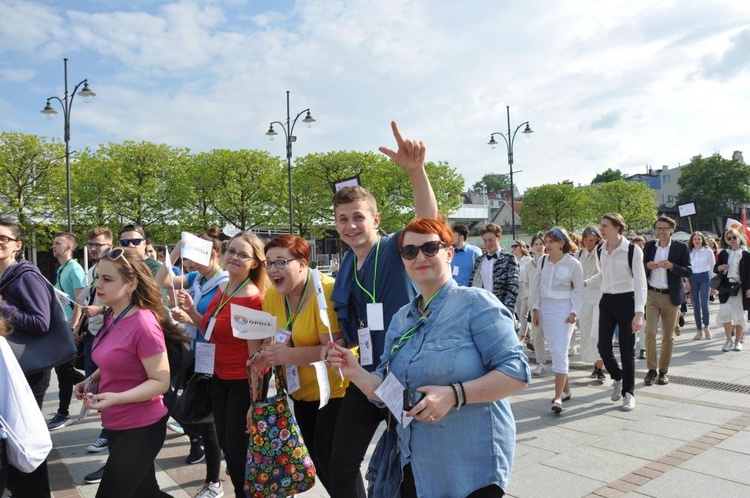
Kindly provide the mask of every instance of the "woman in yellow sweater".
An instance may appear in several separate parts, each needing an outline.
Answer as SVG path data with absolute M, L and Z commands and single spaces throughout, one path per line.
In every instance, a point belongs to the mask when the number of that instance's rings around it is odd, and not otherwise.
M 345 393 L 347 383 L 342 383 L 338 373 L 328 368 L 330 388 L 330 400 L 326 406 L 319 410 L 320 393 L 315 370 L 310 364 L 320 360 L 321 348 L 330 342 L 327 326 L 321 321 L 313 283 L 312 270 L 307 266 L 310 259 L 310 247 L 304 238 L 287 234 L 271 239 L 265 246 L 267 271 L 273 286 L 266 293 L 263 303 L 263 310 L 276 316 L 279 329 L 291 332 L 291 338 L 285 343 L 265 344 L 260 357 L 264 364 L 284 366 L 288 390 L 294 402 L 294 411 L 306 445 L 316 467 L 318 477 L 326 489 L 333 434 L 340 405 Z M 327 304 L 328 316 L 334 341 L 344 343 L 335 311 L 330 298 L 335 279 L 323 274 L 319 274 Z

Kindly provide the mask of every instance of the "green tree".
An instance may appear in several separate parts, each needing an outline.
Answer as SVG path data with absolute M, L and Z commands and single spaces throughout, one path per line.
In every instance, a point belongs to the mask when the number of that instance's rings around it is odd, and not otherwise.
M 264 151 L 215 149 L 207 152 L 197 154 L 191 166 L 194 186 L 201 185 L 201 195 L 215 213 L 222 225 L 228 222 L 241 230 L 247 230 L 260 226 L 284 226 L 288 215 L 287 200 L 285 185 L 286 168 L 281 159 Z
M 722 232 L 721 218 L 731 213 L 733 204 L 750 202 L 750 192 L 747 188 L 750 184 L 750 167 L 736 160 L 723 158 L 718 153 L 706 158 L 699 155 L 692 158 L 689 164 L 682 167 L 681 175 L 678 181 L 681 190 L 677 197 L 677 204 L 695 203 L 696 213 L 694 220 L 698 226 L 711 227 L 717 234 Z
M 519 214 L 523 224 L 524 229 L 527 233 L 537 231 L 545 230 L 557 225 L 562 226 L 570 230 L 574 230 L 584 225 L 587 221 L 585 209 L 586 204 L 582 189 L 575 187 L 572 182 L 567 181 L 556 184 L 548 184 L 530 188 L 524 193 L 523 204 Z
M 637 230 L 645 230 L 652 226 L 657 216 L 657 203 L 653 196 L 653 191 L 644 183 L 619 180 L 591 186 L 582 189 L 587 205 L 590 222 L 595 223 L 599 222 L 601 215 L 611 212 L 616 212 L 622 215 L 630 228 Z
M 15 217 L 24 232 L 29 236 L 42 223 L 59 223 L 62 227 L 62 221 L 66 218 L 65 199 L 65 171 L 63 159 L 65 154 L 63 145 L 55 141 L 48 141 L 42 137 L 20 133 L 0 132 L 0 211 L 0 215 Z
M 489 192 L 496 193 L 501 191 L 510 189 L 510 178 L 509 174 L 488 173 L 483 176 L 481 180 L 477 182 L 472 186 L 472 190 L 477 193 L 481 193 L 484 187 L 488 193 Z
M 618 169 L 609 168 L 605 171 L 596 175 L 592 181 L 590 185 L 602 184 L 626 179 L 626 175 Z
M 77 156 L 77 207 L 79 215 L 92 226 L 103 224 L 114 229 L 128 223 L 140 224 L 159 243 L 171 242 L 178 238 L 182 222 L 181 217 L 187 204 L 185 182 L 189 150 L 148 142 L 124 141 L 100 146 L 96 152 L 84 151 Z

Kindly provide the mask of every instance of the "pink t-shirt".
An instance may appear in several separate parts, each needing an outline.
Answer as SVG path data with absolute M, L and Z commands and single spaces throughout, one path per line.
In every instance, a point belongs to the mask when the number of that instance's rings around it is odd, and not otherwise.
M 141 309 L 133 314 L 120 320 L 103 338 L 101 332 L 106 331 L 112 318 L 108 319 L 97 336 L 92 355 L 93 360 L 99 367 L 101 374 L 99 392 L 125 392 L 143 383 L 148 377 L 141 360 L 166 351 L 164 334 L 155 316 L 150 311 Z M 167 414 L 167 409 L 162 400 L 163 396 L 159 395 L 147 401 L 116 405 L 103 410 L 101 416 L 104 427 L 111 430 L 124 430 L 152 425 Z

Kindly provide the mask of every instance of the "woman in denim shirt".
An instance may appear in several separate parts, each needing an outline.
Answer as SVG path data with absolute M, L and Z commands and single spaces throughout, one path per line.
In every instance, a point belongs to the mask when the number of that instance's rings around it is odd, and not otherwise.
M 515 423 L 508 399 L 510 395 L 523 389 L 530 380 L 528 361 L 516 336 L 512 315 L 492 293 L 479 288 L 459 287 L 451 277 L 452 235 L 451 228 L 440 219 L 416 218 L 400 234 L 399 245 L 405 269 L 420 290 L 420 296 L 399 310 L 388 329 L 383 356 L 375 373 L 366 372 L 348 349 L 329 343 L 326 357 L 334 368 L 342 368 L 344 375 L 374 401 L 381 402 L 375 391 L 388 375 L 393 375 L 406 389 L 415 389 L 426 396 L 403 416 L 399 412 L 396 418 L 405 422 L 412 416 L 411 424 L 398 423 L 398 462 L 403 476 L 400 486 L 401 497 L 503 497 L 512 468 L 515 440 Z

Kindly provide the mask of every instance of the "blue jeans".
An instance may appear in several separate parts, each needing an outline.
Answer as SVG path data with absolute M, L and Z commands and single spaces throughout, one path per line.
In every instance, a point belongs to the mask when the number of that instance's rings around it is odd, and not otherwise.
M 705 327 L 709 325 L 709 293 L 710 289 L 709 282 L 709 272 L 693 273 L 690 278 L 691 290 L 691 296 L 693 304 L 695 321 L 696 327 L 700 329 L 702 323 Z

